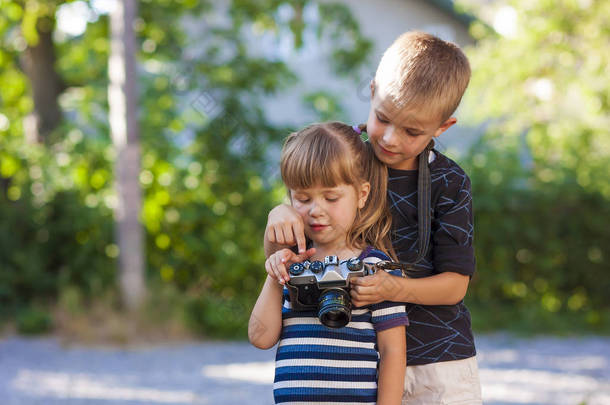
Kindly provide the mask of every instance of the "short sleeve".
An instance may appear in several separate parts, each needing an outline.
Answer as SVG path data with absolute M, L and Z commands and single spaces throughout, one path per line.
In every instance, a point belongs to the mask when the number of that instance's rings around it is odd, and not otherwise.
M 470 178 L 462 171 L 453 169 L 450 173 L 445 173 L 441 181 L 443 185 L 436 201 L 433 224 L 433 255 L 434 267 L 437 272 L 454 272 L 466 275 L 473 276 L 475 269 L 475 260 L 473 242 L 474 229 Z
M 404 303 L 400 303 L 388 301 L 385 301 L 380 303 L 371 305 L 370 307 L 371 311 L 372 324 L 377 332 L 399 326 L 408 326 L 409 322 Z M 391 277 L 401 277 L 399 269 L 389 272 Z

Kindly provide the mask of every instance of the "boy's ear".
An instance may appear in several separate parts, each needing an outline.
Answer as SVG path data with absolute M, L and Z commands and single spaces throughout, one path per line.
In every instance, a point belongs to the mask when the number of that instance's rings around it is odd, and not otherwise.
M 457 119 L 454 117 L 450 117 L 443 123 L 439 126 L 434 135 L 434 137 L 438 137 L 440 135 L 457 122 Z
M 358 208 L 361 209 L 365 206 L 368 196 L 370 192 L 370 184 L 369 182 L 365 182 L 363 183 L 362 183 L 359 190 L 358 199 Z

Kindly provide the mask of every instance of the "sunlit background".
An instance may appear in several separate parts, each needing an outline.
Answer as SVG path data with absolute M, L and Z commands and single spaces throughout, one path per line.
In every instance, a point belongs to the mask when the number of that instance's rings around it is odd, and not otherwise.
M 456 114 L 459 123 L 440 137 L 437 147 L 464 167 L 473 182 L 477 268 L 466 299 L 478 337 L 484 397 L 494 403 L 609 404 L 607 341 L 600 337 L 582 343 L 593 347 L 557 358 L 564 347 L 521 340 L 514 344 L 492 336 L 518 335 L 607 335 L 610 331 L 610 129 L 610 2 L 598 0 L 525 1 L 478 0 L 284 1 L 139 1 L 136 15 L 127 23 L 135 32 L 135 51 L 119 53 L 124 37 L 112 37 L 110 17 L 123 7 L 115 0 L 0 0 L 0 324 L 5 336 L 0 353 L 12 354 L 19 336 L 50 333 L 63 342 L 110 345 L 245 339 L 247 320 L 265 274 L 261 240 L 269 209 L 284 199 L 276 162 L 283 137 L 311 121 L 338 120 L 356 124 L 366 120 L 369 103 L 368 86 L 383 50 L 404 30 L 421 29 L 463 46 L 471 62 L 474 77 Z M 198 387 L 218 386 L 219 394 L 226 379 L 247 386 L 244 402 L 267 394 L 273 368 L 271 354 L 242 347 L 244 358 L 217 362 L 201 358 L 165 387 L 140 377 L 93 370 L 61 362 L 45 368 L 28 359 L 3 367 L 8 392 L 20 392 L 38 398 L 142 401 L 146 403 L 214 403 L 215 394 L 204 394 Z M 35 340 L 31 349 L 67 354 L 51 341 Z M 85 356 L 117 356 L 117 351 L 81 353 Z M 133 75 L 120 69 L 135 59 Z M 136 103 L 125 96 L 134 84 Z M 135 132 L 116 134 L 136 122 Z M 109 361 L 111 369 L 129 364 Z M 138 355 L 125 351 L 125 362 Z

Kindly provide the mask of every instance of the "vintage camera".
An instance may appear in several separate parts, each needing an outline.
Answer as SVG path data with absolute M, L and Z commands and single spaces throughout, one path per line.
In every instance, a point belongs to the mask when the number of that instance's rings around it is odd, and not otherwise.
M 293 309 L 298 311 L 311 310 L 317 310 L 320 322 L 329 328 L 342 328 L 351 321 L 351 301 L 349 291 L 351 278 L 365 276 L 376 272 L 373 266 L 357 258 L 339 261 L 337 256 L 326 256 L 323 262 L 319 261 L 294 263 L 289 267 L 290 279 L 286 285 L 289 291 L 291 305 Z

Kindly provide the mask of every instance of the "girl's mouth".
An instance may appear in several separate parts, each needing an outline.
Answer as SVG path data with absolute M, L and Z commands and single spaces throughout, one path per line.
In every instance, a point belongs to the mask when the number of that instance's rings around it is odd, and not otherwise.
M 318 232 L 324 230 L 329 225 L 313 224 L 309 226 L 311 227 L 312 231 Z

